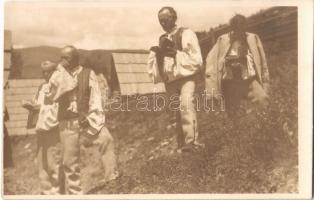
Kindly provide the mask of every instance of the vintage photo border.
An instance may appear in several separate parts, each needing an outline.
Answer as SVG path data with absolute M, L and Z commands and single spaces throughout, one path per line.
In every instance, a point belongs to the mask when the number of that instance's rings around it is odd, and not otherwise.
M 221 7 L 225 5 L 230 6 L 279 6 L 298 6 L 298 136 L 299 146 L 298 144 L 299 166 L 299 193 L 291 194 L 210 194 L 134 194 L 112 195 L 92 195 L 70 196 L 71 195 L 55 196 L 25 195 L 6 195 L 1 197 L 7 199 L 308 199 L 312 194 L 312 150 L 313 135 L 312 131 L 313 107 L 313 0 L 296 0 L 290 1 L 280 0 L 256 0 L 252 1 L 246 0 L 240 0 L 236 1 L 228 0 L 215 0 L 211 2 L 214 6 Z M 127 4 L 138 4 L 138 6 L 145 6 L 147 2 L 138 0 L 132 1 L 111 1 L 104 2 L 118 5 Z M 3 47 L 4 14 L 1 14 L 1 26 L 2 30 L 0 34 L 1 39 L 0 44 L 1 50 Z M 2 169 L 0 173 L 2 185 L 3 183 L 3 162 L 1 162 Z M 172 1 L 161 1 L 166 5 L 171 5 Z M 206 1 L 197 0 L 192 2 L 200 4 Z M 4 11 L 4 3 L 1 3 L 1 10 Z M 0 57 L 0 62 L 3 63 L 3 53 Z M 1 79 L 3 79 L 3 70 L 1 70 Z M 3 87 L 1 87 L 1 93 L 3 97 Z M 191 3 L 187 1 L 178 1 L 185 3 Z M 3 147 L 3 140 L 1 140 L 1 147 Z M 1 103 L 3 103 L 3 98 L 1 98 Z M 3 184 L 1 189 L 3 194 Z

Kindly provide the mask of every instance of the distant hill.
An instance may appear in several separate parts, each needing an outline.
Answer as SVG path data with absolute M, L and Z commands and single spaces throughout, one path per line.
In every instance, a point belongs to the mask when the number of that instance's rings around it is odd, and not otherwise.
M 40 78 L 41 76 L 40 63 L 46 60 L 49 60 L 57 63 L 60 59 L 60 54 L 61 48 L 48 46 L 39 46 L 37 47 L 32 47 L 12 50 L 20 54 L 23 65 L 21 68 L 21 77 L 26 79 L 31 78 Z M 104 73 L 105 75 L 111 73 L 113 64 L 112 59 L 112 53 L 117 53 L 121 52 L 128 53 L 145 53 L 148 51 L 142 50 L 129 50 L 125 49 L 111 50 L 103 50 L 99 49 L 95 50 L 84 50 L 80 49 L 79 51 L 81 56 L 81 64 L 87 67 L 93 68 L 97 73 Z
M 22 78 L 37 78 L 41 77 L 40 63 L 46 60 L 50 60 L 51 61 L 56 62 L 59 60 L 60 54 L 60 49 L 55 47 L 43 46 L 39 46 L 41 47 L 35 47 L 19 49 L 15 49 L 14 51 L 16 51 L 20 53 L 23 65 L 21 68 L 21 74 Z

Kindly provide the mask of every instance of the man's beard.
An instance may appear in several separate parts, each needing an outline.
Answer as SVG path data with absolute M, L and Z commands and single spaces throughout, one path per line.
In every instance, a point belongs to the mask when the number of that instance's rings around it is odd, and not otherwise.
M 175 25 L 167 25 L 169 26 L 164 26 L 162 27 L 164 31 L 168 32 L 168 33 L 172 31 L 175 27 Z
M 245 29 L 240 29 L 242 30 L 237 29 L 239 30 L 233 30 L 232 33 L 232 39 L 235 40 L 241 40 L 245 38 L 246 36 L 246 34 Z

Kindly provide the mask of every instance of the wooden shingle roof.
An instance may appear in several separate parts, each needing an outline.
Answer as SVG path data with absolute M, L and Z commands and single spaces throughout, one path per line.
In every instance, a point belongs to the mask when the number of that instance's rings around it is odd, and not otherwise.
M 4 58 L 3 56 L 4 61 L 3 59 L 4 65 L 4 70 L 9 70 L 11 65 L 11 53 L 9 52 L 4 52 Z
M 131 95 L 138 94 L 142 95 L 145 94 L 160 93 L 165 92 L 165 87 L 163 83 L 154 84 L 149 76 L 148 77 L 146 64 L 147 62 L 148 53 L 113 53 L 114 61 L 118 79 L 120 85 L 121 95 Z

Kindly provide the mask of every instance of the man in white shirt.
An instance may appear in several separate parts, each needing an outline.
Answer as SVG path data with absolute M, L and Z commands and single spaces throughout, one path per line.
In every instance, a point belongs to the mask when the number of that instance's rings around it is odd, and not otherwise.
M 79 163 L 80 157 L 80 143 L 87 147 L 97 144 L 100 153 L 104 171 L 104 176 L 103 181 L 106 182 L 115 179 L 118 175 L 115 156 L 113 139 L 105 125 L 105 114 L 102 106 L 101 95 L 97 77 L 92 69 L 84 68 L 79 64 L 79 54 L 77 49 L 72 46 L 65 46 L 61 52 L 61 62 L 58 67 L 60 69 L 60 73 L 50 79 L 51 89 L 50 93 L 46 95 L 48 101 L 53 101 L 58 102 L 59 106 L 58 116 L 60 132 L 63 150 L 63 167 L 68 194 L 82 194 Z M 73 84 L 77 86 L 68 92 L 67 85 Z
M 167 93 L 170 99 L 180 98 L 180 108 L 176 109 L 169 104 L 168 105 L 168 109 L 175 112 L 176 116 L 177 136 L 178 149 L 184 151 L 192 151 L 201 146 L 198 140 L 199 138 L 194 93 L 195 95 L 196 78 L 196 74 L 201 70 L 203 65 L 200 47 L 196 34 L 190 29 L 181 27 L 177 27 L 176 23 L 177 17 L 176 11 L 171 7 L 162 7 L 158 13 L 159 22 L 163 29 L 166 33 L 160 36 L 159 42 L 159 46 L 152 47 L 149 58 L 154 57 L 153 61 L 148 60 L 149 75 L 155 80 L 159 79 L 155 76 L 160 76 L 159 80 L 162 80 L 165 84 Z M 157 74 L 152 73 L 152 68 L 157 68 Z

